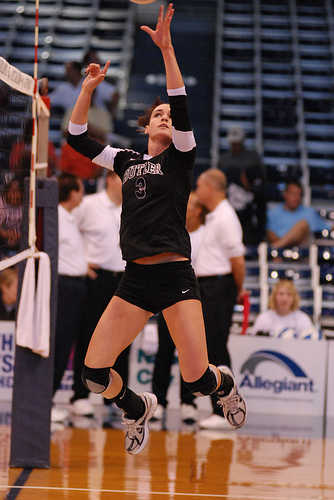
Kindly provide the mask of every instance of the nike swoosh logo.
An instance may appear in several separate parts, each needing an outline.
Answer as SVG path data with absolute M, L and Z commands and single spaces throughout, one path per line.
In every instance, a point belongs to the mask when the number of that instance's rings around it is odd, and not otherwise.
M 181 291 L 182 294 L 184 294 L 190 291 L 190 289 L 188 289 L 184 291 Z

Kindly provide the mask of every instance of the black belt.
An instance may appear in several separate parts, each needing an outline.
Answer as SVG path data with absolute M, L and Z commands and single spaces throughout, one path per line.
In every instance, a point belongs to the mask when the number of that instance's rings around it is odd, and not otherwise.
M 96 274 L 101 274 L 110 275 L 114 277 L 114 278 L 118 278 L 123 276 L 124 272 L 125 271 L 115 272 L 117 271 L 112 271 L 100 268 L 96 268 L 98 269 L 93 269 L 98 273 Z
M 207 276 L 197 277 L 198 281 L 208 280 L 212 280 L 221 279 L 233 276 L 233 274 L 232 273 L 228 273 L 223 275 L 223 274 Z
M 64 280 L 64 279 L 80 281 L 85 281 L 86 277 L 85 275 L 83 276 L 75 276 L 65 275 L 59 274 L 59 277 Z

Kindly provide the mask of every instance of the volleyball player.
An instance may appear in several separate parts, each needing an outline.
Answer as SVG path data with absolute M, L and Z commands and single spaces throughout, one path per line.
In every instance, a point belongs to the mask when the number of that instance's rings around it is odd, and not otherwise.
M 148 137 L 148 148 L 146 153 L 103 146 L 90 139 L 87 133 L 87 115 L 93 90 L 103 80 L 109 65 L 109 61 L 101 72 L 100 65 L 90 64 L 71 118 L 68 141 L 73 148 L 92 159 L 95 163 L 114 170 L 123 181 L 122 192 L 123 197 L 120 241 L 123 257 L 127 263 L 124 275 L 115 294 L 102 316 L 93 334 L 86 356 L 82 376 L 84 382 L 90 390 L 112 400 L 124 412 L 123 420 L 126 425 L 125 446 L 128 453 L 137 454 L 145 447 L 148 437 L 148 420 L 153 416 L 157 403 L 156 396 L 148 392 L 138 395 L 125 386 L 119 374 L 112 369 L 117 357 L 137 336 L 151 316 L 162 310 L 170 332 L 178 351 L 180 368 L 184 380 L 191 392 L 197 396 L 205 396 L 217 391 L 225 415 L 231 426 L 236 428 L 243 425 L 246 417 L 246 405 L 229 368 L 209 365 L 206 345 L 204 324 L 198 286 L 190 261 L 190 241 L 185 225 L 187 203 L 192 183 L 192 172 L 195 158 L 196 146 L 188 115 L 187 98 L 181 73 L 175 56 L 170 34 L 170 24 L 174 13 L 173 4 L 169 4 L 165 16 L 163 5 L 159 9 L 158 21 L 155 30 L 143 25 L 142 30 L 147 32 L 161 51 L 165 67 L 169 105 L 158 101 L 153 105 L 146 117 L 141 117 L 139 123 L 145 126 L 145 133 Z

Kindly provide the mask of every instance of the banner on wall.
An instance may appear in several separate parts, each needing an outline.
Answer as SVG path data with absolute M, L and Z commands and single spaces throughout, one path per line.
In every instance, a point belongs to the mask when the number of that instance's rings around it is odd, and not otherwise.
M 0 401 L 11 401 L 12 395 L 14 372 L 15 348 L 15 321 L 0 321 Z
M 333 388 L 334 382 L 334 341 L 331 340 L 327 343 L 329 344 L 328 349 L 329 349 L 328 354 L 328 376 L 327 381 L 328 379 L 327 386 L 327 414 L 326 412 L 327 417 L 334 417 L 334 392 Z
M 155 354 L 157 350 L 158 344 L 157 326 L 155 322 L 149 322 L 131 345 L 129 375 L 129 387 L 137 393 L 148 392 L 152 392 L 152 381 L 155 359 Z M 167 398 L 169 402 L 169 408 L 177 407 L 180 403 L 180 383 L 179 370 L 177 357 L 175 354 L 174 362 L 171 369 L 171 380 Z
M 324 415 L 327 368 L 328 360 L 327 417 L 334 417 L 334 393 L 331 382 L 334 378 L 334 342 L 281 339 L 248 336 L 230 335 L 229 346 L 233 370 L 242 393 L 246 400 L 249 413 L 258 413 L 284 415 L 293 415 L 297 414 L 319 416 Z M 129 386 L 136 392 L 152 391 L 152 378 L 154 366 L 154 357 L 157 346 L 157 328 L 155 323 L 149 323 L 132 344 L 130 353 Z M 13 384 L 15 352 L 15 322 L 7 321 L 0 321 L 0 401 L 11 401 Z M 170 408 L 178 408 L 180 404 L 180 378 L 177 354 L 171 370 L 171 381 L 167 397 Z M 68 403 L 72 393 L 72 356 L 63 378 L 61 390 L 57 391 L 55 402 Z M 211 411 L 210 398 L 196 398 L 199 409 Z M 92 401 L 96 404 L 102 404 L 102 398 L 98 396 Z
M 12 395 L 14 376 L 15 350 L 15 321 L 0 321 L 0 401 L 12 401 Z M 67 369 L 64 375 L 60 389 L 57 393 L 55 398 L 56 402 L 68 402 L 70 397 L 73 393 L 71 389 L 72 385 L 73 377 L 72 367 L 73 359 L 71 355 Z
M 281 339 L 265 337 L 231 335 L 229 339 L 229 347 L 234 373 L 241 391 L 245 398 L 250 413 L 259 413 L 321 416 L 324 414 L 326 378 L 326 353 L 329 342 L 292 339 Z
M 129 375 L 129 387 L 137 393 L 141 393 L 145 391 L 152 392 L 152 381 L 155 359 L 155 355 L 158 345 L 158 341 L 157 326 L 156 322 L 152 321 L 147 323 L 143 330 L 131 345 Z M 180 406 L 180 373 L 178 361 L 177 352 L 175 352 L 174 361 L 171 368 L 171 379 L 167 395 L 168 409 L 178 409 Z M 208 411 L 209 414 L 212 410 L 210 397 L 196 398 L 196 404 L 198 409 Z

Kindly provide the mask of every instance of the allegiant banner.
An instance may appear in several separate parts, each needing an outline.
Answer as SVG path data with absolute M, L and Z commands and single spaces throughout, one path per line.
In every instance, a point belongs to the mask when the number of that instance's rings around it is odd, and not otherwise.
M 304 415 L 323 416 L 325 409 L 325 392 L 327 386 L 327 416 L 334 416 L 334 341 L 320 341 L 272 338 L 237 335 L 229 335 L 229 346 L 233 370 L 243 395 L 245 396 L 249 413 Z M 0 321 L 0 401 L 10 401 L 12 396 L 15 350 L 15 323 Z M 151 382 L 154 364 L 154 348 L 147 349 L 141 333 L 132 345 L 130 357 L 130 387 L 139 392 L 151 390 Z M 172 368 L 170 389 L 168 394 L 169 408 L 178 408 L 180 401 L 180 385 L 178 364 L 176 359 Z M 71 362 L 62 380 L 62 390 L 58 391 L 55 400 L 59 402 L 68 402 L 72 394 L 71 387 L 72 379 Z M 210 398 L 199 398 L 197 402 L 199 409 L 211 411 Z M 151 324 L 151 328 L 157 327 Z
M 249 412 L 256 413 L 323 415 L 325 402 L 326 378 L 326 352 L 329 344 L 324 341 L 303 340 L 231 335 L 229 339 L 229 346 L 233 370 L 241 391 L 246 399 Z

